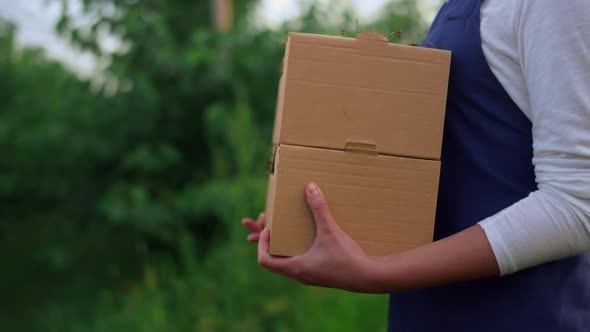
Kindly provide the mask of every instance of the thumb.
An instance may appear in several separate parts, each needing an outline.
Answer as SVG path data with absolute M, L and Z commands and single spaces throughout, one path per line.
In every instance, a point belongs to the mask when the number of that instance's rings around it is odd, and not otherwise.
M 323 194 L 315 183 L 308 183 L 306 190 L 306 197 L 308 205 L 315 219 L 316 227 L 318 233 L 323 232 L 328 232 L 338 228 L 338 227 L 332 216 L 330 211 L 326 200 Z

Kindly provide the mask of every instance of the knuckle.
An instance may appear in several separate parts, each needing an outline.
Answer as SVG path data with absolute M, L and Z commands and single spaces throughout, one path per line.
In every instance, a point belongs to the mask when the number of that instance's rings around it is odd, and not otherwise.
M 323 210 L 327 209 L 327 202 L 322 198 L 313 198 L 311 202 L 312 208 L 319 210 Z
M 311 208 L 314 213 L 316 217 L 321 217 L 319 218 L 325 219 L 330 218 L 329 210 L 328 209 L 328 205 L 324 202 L 323 202 L 316 205 L 313 205 Z

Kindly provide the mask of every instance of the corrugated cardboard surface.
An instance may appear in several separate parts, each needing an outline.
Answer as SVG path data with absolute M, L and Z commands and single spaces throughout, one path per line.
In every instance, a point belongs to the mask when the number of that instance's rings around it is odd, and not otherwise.
M 276 152 L 269 182 L 266 206 L 267 223 L 271 230 L 270 254 L 288 256 L 303 254 L 315 240 L 315 225 L 305 199 L 305 185 L 315 181 L 322 189 L 337 223 L 370 255 L 385 255 L 415 247 L 432 241 L 440 164 L 440 156 L 450 61 L 450 52 L 388 43 L 386 37 L 364 33 L 355 39 L 291 33 L 286 48 L 277 104 L 273 143 Z
M 284 145 L 279 146 L 275 161 L 275 172 L 269 183 L 269 199 L 267 203 L 267 219 L 271 226 L 270 253 L 274 255 L 289 256 L 301 254 L 309 248 L 315 238 L 315 225 L 305 199 L 305 185 L 312 180 L 319 185 L 325 195 L 337 223 L 346 232 L 370 255 L 385 255 L 415 247 L 432 241 L 440 162 L 435 161 L 374 155 L 351 152 Z
M 385 41 L 290 33 L 287 45 L 273 143 L 327 148 L 343 150 L 348 141 L 363 141 L 375 144 L 378 152 L 382 154 L 439 160 L 440 154 L 450 61 L 450 52 L 389 43 Z
M 265 209 L 266 218 L 265 222 L 266 226 L 272 229 L 272 224 L 275 201 L 276 185 L 276 174 L 270 174 L 269 176 L 267 189 L 267 193 Z
M 285 87 L 285 75 L 283 74 L 280 79 L 279 83 L 279 87 L 277 101 L 275 116 L 274 126 L 273 131 L 273 145 L 278 145 L 281 132 L 281 127 L 284 101 Z

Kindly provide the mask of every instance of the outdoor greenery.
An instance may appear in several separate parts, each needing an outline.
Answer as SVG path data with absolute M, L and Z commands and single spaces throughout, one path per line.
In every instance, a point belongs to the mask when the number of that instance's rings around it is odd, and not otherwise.
M 384 331 L 388 297 L 358 294 L 302 286 L 271 274 L 256 265 L 255 246 L 246 242 L 240 218 L 257 215 L 263 207 L 274 109 L 284 41 L 289 30 L 352 36 L 360 29 L 387 33 L 403 30 L 402 42 L 419 42 L 427 29 L 413 1 L 392 1 L 373 22 L 357 22 L 355 13 L 340 1 L 325 7 L 305 1 L 302 16 L 273 30 L 261 24 L 254 12 L 256 1 L 235 0 L 236 24 L 231 32 L 217 32 L 212 25 L 208 0 L 85 0 L 83 21 L 67 15 L 67 5 L 55 31 L 77 48 L 93 52 L 105 67 L 91 79 L 82 79 L 61 64 L 47 58 L 43 51 L 24 47 L 15 41 L 15 26 L 0 20 L 0 239 L 0 319 L 3 331 L 148 331 Z M 99 40 L 107 35 L 118 40 L 118 50 L 106 50 Z

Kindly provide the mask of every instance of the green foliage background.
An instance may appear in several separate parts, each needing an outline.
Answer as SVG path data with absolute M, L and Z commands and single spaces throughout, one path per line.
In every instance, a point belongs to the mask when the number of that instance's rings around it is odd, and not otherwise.
M 263 207 L 275 100 L 284 40 L 289 30 L 353 36 L 357 29 L 387 33 L 404 30 L 404 42 L 419 42 L 426 28 L 413 1 L 394 1 L 383 8 L 374 22 L 356 22 L 355 13 L 339 1 L 323 7 L 303 1 L 303 15 L 274 29 L 260 25 L 253 12 L 256 1 L 236 1 L 236 25 L 232 32 L 215 32 L 210 21 L 209 1 L 181 0 L 86 0 L 84 10 L 89 19 L 81 25 L 65 14 L 56 26 L 56 31 L 75 46 L 93 52 L 109 65 L 92 80 L 82 80 L 37 49 L 22 48 L 15 41 L 15 27 L 0 20 L 0 237 L 0 320 L 5 331 L 384 331 L 387 297 L 305 287 L 263 271 L 257 266 L 254 246 L 245 242 L 246 232 L 238 221 L 245 216 L 255 216 Z M 106 33 L 117 37 L 123 46 L 121 51 L 106 52 L 98 41 Z

